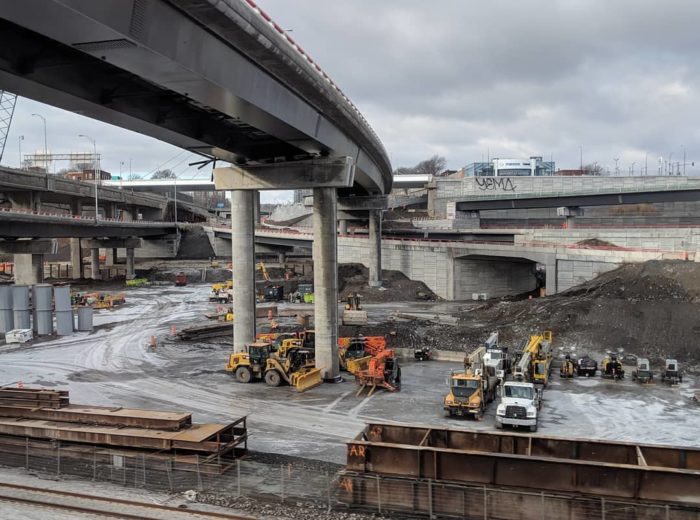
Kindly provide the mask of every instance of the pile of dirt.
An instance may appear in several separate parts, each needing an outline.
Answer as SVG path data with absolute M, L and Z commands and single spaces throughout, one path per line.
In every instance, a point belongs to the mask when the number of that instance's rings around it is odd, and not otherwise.
M 555 346 L 575 347 L 578 353 L 590 352 L 596 354 L 619 349 L 649 358 L 656 367 L 666 358 L 677 358 L 687 367 L 700 364 L 700 347 L 697 341 L 700 331 L 700 264 L 676 261 L 652 261 L 646 263 L 625 265 L 558 295 L 519 301 L 491 300 L 484 302 L 465 303 L 463 309 L 456 312 L 460 322 L 456 325 L 415 321 L 397 323 L 387 322 L 375 327 L 363 328 L 363 334 L 387 334 L 391 346 L 415 347 L 425 345 L 444 350 L 463 351 L 481 343 L 493 330 L 498 330 L 503 344 L 515 347 L 530 335 L 546 330 L 553 330 Z
M 623 299 L 629 301 L 644 301 L 657 302 L 676 301 L 697 302 L 700 297 L 700 266 L 695 263 L 680 261 L 651 261 L 641 264 L 628 264 L 599 276 L 593 280 L 566 291 L 562 295 L 571 296 L 585 295 L 603 298 L 610 298 Z
M 364 303 L 376 303 L 396 301 L 434 301 L 440 299 L 422 282 L 410 280 L 404 274 L 397 271 L 387 270 L 382 270 L 382 288 L 372 288 L 368 286 L 369 270 L 361 264 L 339 264 L 338 269 L 339 298 L 344 301 L 348 296 L 356 293 L 360 294 Z
M 587 239 L 577 242 L 576 244 L 581 246 L 596 247 L 617 247 L 613 243 L 603 240 L 596 238 L 590 238 L 592 239 Z

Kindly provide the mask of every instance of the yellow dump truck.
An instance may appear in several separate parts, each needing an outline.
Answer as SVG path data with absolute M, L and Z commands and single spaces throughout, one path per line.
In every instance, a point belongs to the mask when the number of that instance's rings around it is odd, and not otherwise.
M 495 399 L 498 380 L 494 367 L 484 363 L 484 356 L 486 349 L 482 346 L 466 356 L 464 362 L 464 370 L 452 372 L 449 379 L 449 393 L 444 399 L 443 408 L 448 416 L 472 416 L 479 421 L 483 416 L 487 405 Z

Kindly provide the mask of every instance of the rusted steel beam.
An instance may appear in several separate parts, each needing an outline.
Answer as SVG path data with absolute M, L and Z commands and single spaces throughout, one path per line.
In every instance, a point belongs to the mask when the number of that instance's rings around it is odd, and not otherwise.
M 667 502 L 700 505 L 700 469 L 687 469 L 697 462 L 698 449 L 654 446 L 614 442 L 560 439 L 523 435 L 417 428 L 406 426 L 372 424 L 354 440 L 348 443 L 347 467 L 349 471 L 443 481 L 534 489 L 555 492 L 566 492 L 641 500 L 662 500 Z M 639 453 L 643 453 L 644 466 L 639 464 Z

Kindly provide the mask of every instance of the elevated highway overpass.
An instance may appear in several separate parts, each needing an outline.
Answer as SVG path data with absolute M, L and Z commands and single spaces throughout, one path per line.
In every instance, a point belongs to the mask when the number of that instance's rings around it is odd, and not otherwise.
M 25 0 L 0 3 L 0 88 L 150 136 L 202 155 L 206 161 L 224 160 L 232 165 L 214 169 L 215 188 L 232 190 L 232 241 L 237 298 L 234 303 L 234 350 L 241 351 L 255 338 L 254 223 L 255 190 L 309 188 L 314 190 L 316 317 L 316 359 L 326 378 L 338 381 L 337 340 L 337 195 L 382 196 L 392 191 L 392 168 L 383 145 L 359 111 L 304 50 L 250 0 Z M 381 210 L 370 210 L 370 227 L 372 248 L 371 283 L 381 284 Z

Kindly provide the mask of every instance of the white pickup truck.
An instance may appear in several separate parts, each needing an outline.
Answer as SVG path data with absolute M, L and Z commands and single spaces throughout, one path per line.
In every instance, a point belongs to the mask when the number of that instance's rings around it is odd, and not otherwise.
M 527 427 L 532 432 L 537 431 L 538 411 L 541 405 L 541 398 L 539 390 L 532 383 L 509 381 L 502 384 L 500 392 L 501 399 L 497 408 L 496 417 L 496 426 L 499 430 L 505 425 L 517 427 Z

